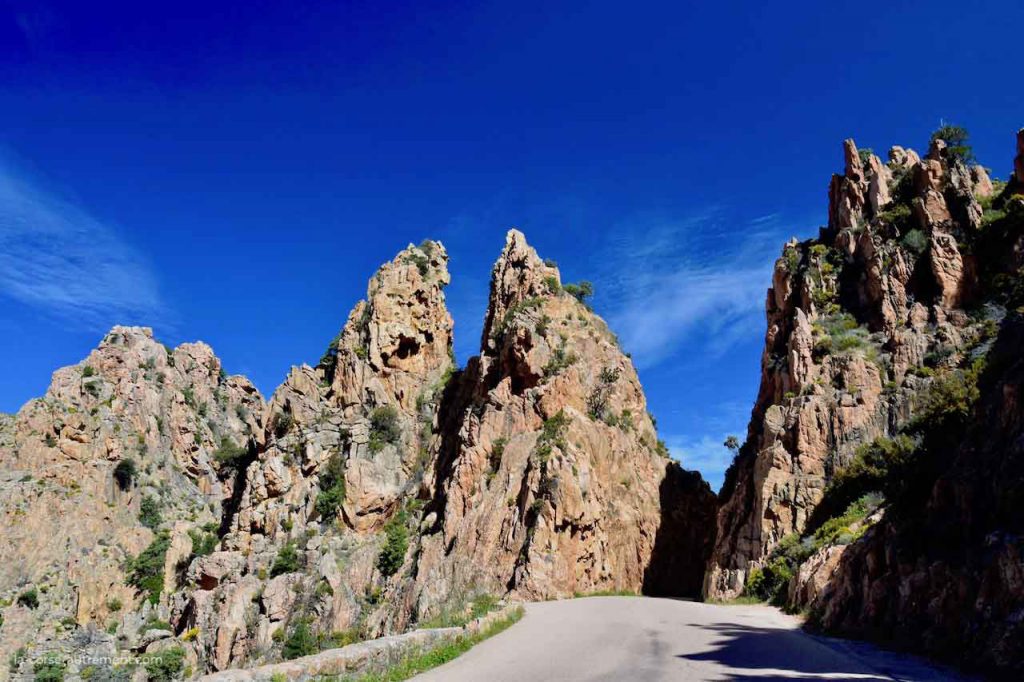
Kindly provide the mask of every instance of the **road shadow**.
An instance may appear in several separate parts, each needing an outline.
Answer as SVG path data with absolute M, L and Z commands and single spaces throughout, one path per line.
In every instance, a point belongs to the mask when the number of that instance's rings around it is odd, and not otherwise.
M 692 624 L 692 626 L 718 633 L 721 637 L 710 650 L 697 653 L 678 654 L 676 658 L 696 662 L 714 664 L 723 668 L 720 672 L 730 680 L 765 682 L 801 680 L 840 680 L 891 681 L 891 677 L 880 671 L 876 671 L 809 638 L 805 638 L 796 631 L 776 628 L 761 628 L 730 624 L 715 625 Z

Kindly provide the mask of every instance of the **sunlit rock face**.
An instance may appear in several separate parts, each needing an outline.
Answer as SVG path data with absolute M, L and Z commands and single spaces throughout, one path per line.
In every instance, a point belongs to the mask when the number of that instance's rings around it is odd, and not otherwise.
M 542 599 L 606 590 L 697 596 L 715 531 L 715 497 L 697 473 L 683 471 L 658 441 L 635 370 L 602 320 L 584 302 L 586 290 L 562 285 L 558 269 L 540 259 L 521 233 L 511 230 L 494 269 L 480 354 L 459 371 L 452 357 L 453 322 L 445 304 L 448 255 L 438 241 L 409 246 L 380 268 L 316 366 L 296 366 L 266 403 L 245 378 L 226 376 L 209 347 L 194 343 L 167 350 L 145 329 L 116 327 L 83 363 L 57 371 L 47 395 L 0 419 L 0 517 L 4 555 L 18 558 L 0 567 L 0 596 L 6 600 L 0 646 L 5 655 L 26 647 L 25 673 L 39 654 L 114 656 L 118 651 L 157 652 L 180 647 L 193 673 L 276 662 L 300 627 L 333 644 L 400 632 L 440 615 L 457 613 L 475 596 Z
M 705 578 L 704 596 L 715 600 L 736 597 L 790 553 L 809 547 L 814 551 L 797 566 L 780 599 L 790 608 L 809 612 L 812 625 L 846 635 L 870 637 L 1003 674 L 1022 671 L 1024 591 L 1019 490 L 1024 477 L 1020 447 L 1020 314 L 1024 307 L 1024 198 L 1019 196 L 1024 134 L 1018 134 L 1017 168 L 1007 184 L 992 180 L 983 167 L 970 165 L 938 139 L 923 160 L 911 150 L 893 147 L 887 164 L 845 142 L 845 171 L 830 184 L 829 223 L 817 239 L 787 244 L 775 268 L 766 303 L 767 325 L 760 387 L 745 441 L 721 492 L 717 538 Z M 814 532 L 843 513 L 835 483 L 863 473 L 871 443 L 891 443 L 898 437 L 915 449 L 902 479 L 887 478 L 877 492 L 886 494 L 881 507 L 843 530 L 836 541 L 823 541 Z
M 262 430 L 263 399 L 245 378 L 225 375 L 213 351 L 203 343 L 184 344 L 172 350 L 155 341 L 149 328 L 115 327 L 82 363 L 56 371 L 47 393 L 0 422 L 0 552 L 0 597 L 14 604 L 3 610 L 0 651 L 5 660 L 22 646 L 37 652 L 70 650 L 76 632 L 87 632 L 94 651 L 113 650 L 118 639 L 139 644 L 148 619 L 165 619 L 169 595 L 183 585 L 177 566 L 192 554 L 193 534 L 220 524 L 223 501 L 234 493 L 238 482 L 215 456 L 226 441 L 246 453 L 256 433 Z M 160 531 L 167 535 L 167 552 L 153 571 L 163 580 L 163 591 L 152 604 L 129 580 L 125 564 L 152 544 Z M 33 592 L 39 605 L 31 607 L 17 596 Z

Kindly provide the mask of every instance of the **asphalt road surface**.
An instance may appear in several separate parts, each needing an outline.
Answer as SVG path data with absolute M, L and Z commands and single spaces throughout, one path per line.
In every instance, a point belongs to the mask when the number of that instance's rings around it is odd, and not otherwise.
M 578 599 L 527 604 L 525 617 L 510 629 L 482 643 L 450 663 L 415 678 L 418 682 L 458 682 L 589 681 L 734 680 L 758 682 L 805 680 L 931 681 L 967 679 L 913 657 L 883 651 L 867 644 L 813 636 L 799 630 L 799 620 L 766 606 L 726 606 L 666 599 L 623 597 L 593 597 Z

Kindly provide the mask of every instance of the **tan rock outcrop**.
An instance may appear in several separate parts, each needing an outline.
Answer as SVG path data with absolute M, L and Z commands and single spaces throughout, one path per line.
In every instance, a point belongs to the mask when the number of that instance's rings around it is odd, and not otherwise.
M 982 213 L 973 192 L 984 171 L 970 171 L 959 161 L 947 159 L 941 144 L 933 146 L 923 162 L 911 152 L 894 146 L 886 173 L 873 155 L 865 167 L 852 140 L 844 141 L 845 175 L 834 176 L 830 193 L 830 223 L 820 242 L 788 243 L 775 269 L 767 305 L 767 326 L 760 387 L 745 445 L 728 475 L 721 495 L 716 546 L 705 578 L 704 595 L 724 599 L 740 594 L 750 569 L 760 565 L 783 536 L 803 531 L 833 473 L 851 460 L 858 445 L 892 433 L 911 416 L 914 397 L 928 382 L 918 370 L 930 354 L 948 353 L 979 333 L 960 309 L 977 289 L 977 270 L 961 253 L 953 230 L 976 230 Z M 888 216 L 912 208 L 923 240 L 895 232 Z M 909 191 L 896 186 L 905 173 L 913 174 Z M 894 199 L 904 203 L 892 213 L 879 217 L 879 209 L 891 210 Z
M 185 344 L 172 351 L 154 340 L 150 329 L 116 326 L 82 364 L 57 370 L 45 397 L 28 402 L 14 417 L 6 419 L 0 445 L 0 555 L 13 559 L 0 563 L 0 596 L 9 600 L 24 590 L 36 588 L 40 605 L 12 624 L 9 620 L 0 633 L 0 654 L 5 658 L 18 647 L 69 646 L 71 634 L 62 622 L 113 630 L 130 639 L 138 634 L 145 613 L 157 617 L 166 612 L 167 592 L 176 588 L 178 565 L 188 560 L 193 548 L 189 532 L 200 532 L 201 525 L 218 521 L 221 502 L 233 492 L 234 482 L 214 457 L 225 438 L 239 446 L 261 428 L 262 398 L 245 378 L 225 376 L 218 360 L 206 344 Z M 162 570 L 165 591 L 151 606 L 127 580 L 126 561 L 140 554 L 154 539 L 154 531 L 142 523 L 140 512 L 144 499 L 160 516 L 154 521 L 171 532 Z M 120 463 L 132 461 L 133 474 L 114 475 Z
M 519 232 L 512 230 L 492 273 L 491 297 L 485 324 L 482 355 L 467 367 L 458 414 L 440 447 L 439 464 L 445 474 L 436 495 L 436 526 L 422 538 L 413 594 L 418 614 L 435 612 L 450 595 L 476 590 L 504 592 L 526 599 L 548 598 L 605 589 L 641 590 L 647 571 L 652 585 L 661 569 L 650 562 L 662 517 L 660 490 L 673 466 L 658 452 L 657 439 L 634 368 L 606 326 L 588 307 L 561 289 L 558 270 L 544 264 Z M 709 550 L 698 541 L 697 546 L 676 550 L 692 559 L 688 586 L 685 570 L 678 570 L 680 592 L 695 591 L 702 571 L 692 560 Z M 687 495 L 705 504 L 703 516 L 686 520 L 709 525 L 714 496 L 699 480 Z M 707 544 L 710 528 L 704 528 L 701 539 Z

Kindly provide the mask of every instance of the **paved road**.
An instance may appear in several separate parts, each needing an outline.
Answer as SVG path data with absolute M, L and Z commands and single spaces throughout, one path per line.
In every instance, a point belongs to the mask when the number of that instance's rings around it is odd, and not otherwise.
M 523 620 L 508 630 L 484 642 L 452 662 L 413 679 L 422 682 L 626 681 L 639 682 L 670 680 L 737 680 L 755 682 L 806 680 L 932 681 L 966 679 L 930 666 L 916 658 L 892 654 L 861 643 L 814 637 L 800 630 L 798 620 L 766 606 L 725 606 L 664 599 L 624 597 L 595 597 L 527 605 Z

